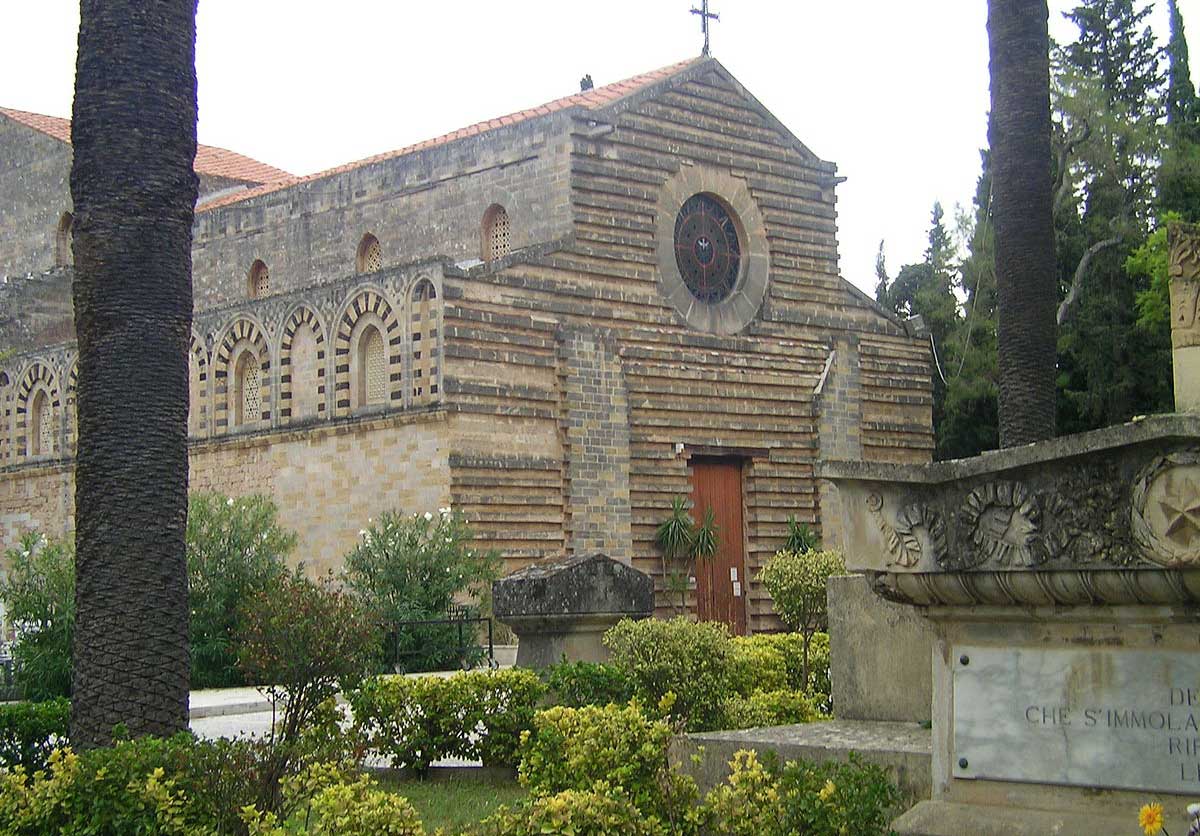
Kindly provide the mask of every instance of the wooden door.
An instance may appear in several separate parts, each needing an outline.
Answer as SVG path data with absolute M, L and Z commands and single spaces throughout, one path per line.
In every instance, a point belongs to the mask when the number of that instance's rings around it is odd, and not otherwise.
M 741 478 L 741 461 L 735 458 L 692 458 L 692 486 L 693 516 L 700 524 L 709 508 L 713 509 L 717 530 L 718 551 L 713 557 L 698 559 L 695 567 L 697 616 L 701 619 L 724 622 L 739 636 L 746 633 L 746 589 Z

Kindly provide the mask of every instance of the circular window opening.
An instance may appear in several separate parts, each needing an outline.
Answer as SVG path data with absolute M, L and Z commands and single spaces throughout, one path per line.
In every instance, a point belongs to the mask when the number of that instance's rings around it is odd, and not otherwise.
M 709 304 L 722 302 L 734 292 L 738 281 L 742 250 L 736 222 L 724 205 L 711 195 L 700 193 L 688 198 L 680 208 L 675 222 L 674 245 L 676 262 L 682 278 L 689 291 L 699 301 Z

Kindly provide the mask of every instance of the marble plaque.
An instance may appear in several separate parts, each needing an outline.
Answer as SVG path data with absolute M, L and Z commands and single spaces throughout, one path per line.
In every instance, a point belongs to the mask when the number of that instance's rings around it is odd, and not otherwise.
M 955 646 L 953 656 L 953 777 L 960 779 L 980 778 L 1013 781 L 1200 794 L 1200 653 L 1145 650 L 1008 648 Z

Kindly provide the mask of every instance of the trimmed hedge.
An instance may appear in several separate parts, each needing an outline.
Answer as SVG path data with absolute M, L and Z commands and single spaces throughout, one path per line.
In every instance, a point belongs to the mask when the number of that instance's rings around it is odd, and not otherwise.
M 623 669 L 611 664 L 565 661 L 540 670 L 540 674 L 549 689 L 549 698 L 552 704 L 576 708 L 590 705 L 625 704 L 634 697 L 633 686 L 627 673 Z
M 389 676 L 370 679 L 346 695 L 354 716 L 353 732 L 365 746 L 390 759 L 393 767 L 409 767 L 420 774 L 426 772 L 433 761 L 452 756 L 470 760 L 480 759 L 486 765 L 516 765 L 519 758 L 521 733 L 531 728 L 536 707 L 547 688 L 535 674 L 526 670 L 515 669 L 498 671 L 471 671 L 446 678 Z

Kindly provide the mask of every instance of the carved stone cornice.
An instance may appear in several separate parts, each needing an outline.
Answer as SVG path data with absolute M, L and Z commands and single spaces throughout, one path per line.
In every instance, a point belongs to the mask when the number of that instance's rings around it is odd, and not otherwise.
M 1197 315 L 1197 307 L 1200 300 L 1200 226 L 1180 223 L 1173 223 L 1168 226 L 1169 254 L 1168 270 L 1170 291 L 1172 347 L 1176 349 L 1200 345 L 1200 320 Z
M 818 476 L 832 480 L 840 491 L 848 569 L 869 574 L 878 593 L 892 599 L 922 605 L 1009 605 L 1200 604 L 1200 419 L 1194 416 L 1170 415 L 963 460 L 920 466 L 893 466 L 854 462 L 827 462 L 819 468 Z

